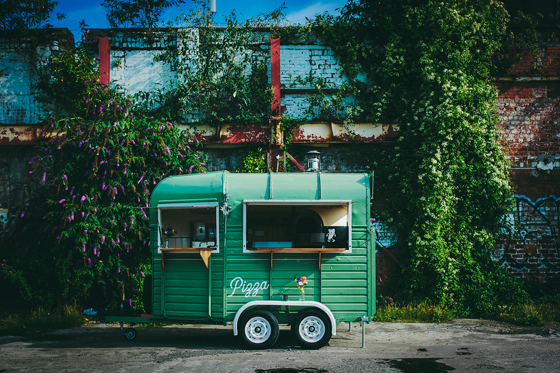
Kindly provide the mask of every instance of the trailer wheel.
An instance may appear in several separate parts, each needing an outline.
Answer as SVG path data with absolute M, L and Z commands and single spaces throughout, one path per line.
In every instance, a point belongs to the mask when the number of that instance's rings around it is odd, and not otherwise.
M 322 311 L 312 308 L 301 310 L 296 317 L 295 323 L 292 328 L 293 331 L 297 340 L 301 346 L 306 349 L 317 349 L 322 347 L 328 343 L 331 337 L 332 330 L 330 321 L 327 315 Z
M 128 340 L 133 340 L 136 336 L 136 330 L 133 328 L 128 328 L 123 332 L 123 336 Z
M 249 311 L 243 316 L 241 324 L 242 338 L 247 346 L 252 349 L 264 349 L 273 346 L 277 341 L 279 334 L 279 328 L 277 319 L 271 312 L 261 309 L 254 309 Z

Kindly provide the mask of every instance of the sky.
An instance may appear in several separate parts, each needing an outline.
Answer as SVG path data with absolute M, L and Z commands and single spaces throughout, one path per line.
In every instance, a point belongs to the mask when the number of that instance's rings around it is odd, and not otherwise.
M 340 14 L 335 10 L 345 4 L 347 0 L 256 0 L 216 0 L 216 13 L 213 19 L 219 23 L 223 23 L 225 15 L 229 15 L 234 8 L 239 20 L 247 19 L 264 12 L 271 12 L 285 3 L 287 19 L 292 23 L 305 23 L 307 18 L 312 19 L 317 14 L 328 12 L 332 14 Z M 75 36 L 80 33 L 79 23 L 82 19 L 91 28 L 109 28 L 104 9 L 101 5 L 101 0 L 58 0 L 58 5 L 54 10 L 53 15 L 58 12 L 66 14 L 67 18 L 61 21 L 54 19 L 49 22 L 56 28 L 68 28 Z M 185 0 L 185 4 L 167 11 L 162 18 L 166 20 L 172 20 L 183 11 L 194 6 L 190 0 Z

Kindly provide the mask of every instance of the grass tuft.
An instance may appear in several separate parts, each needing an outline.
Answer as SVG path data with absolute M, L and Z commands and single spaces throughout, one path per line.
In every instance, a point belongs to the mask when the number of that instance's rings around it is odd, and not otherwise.
M 428 304 L 424 302 L 419 304 L 409 303 L 408 305 L 402 306 L 390 304 L 380 307 L 374 317 L 374 321 L 389 322 L 418 323 L 445 322 L 449 322 L 455 319 L 455 315 L 450 311 L 439 305 Z
M 496 318 L 498 320 L 503 321 L 517 325 L 526 326 L 540 326 L 546 323 L 560 323 L 560 305 L 548 304 L 537 304 L 535 305 L 518 305 L 502 307 Z
M 43 308 L 39 308 L 26 313 L 0 313 L 0 335 L 11 335 L 30 336 L 37 335 L 56 330 L 69 328 L 84 325 L 87 320 L 79 309 L 74 305 L 57 306 L 55 309 L 48 311 Z

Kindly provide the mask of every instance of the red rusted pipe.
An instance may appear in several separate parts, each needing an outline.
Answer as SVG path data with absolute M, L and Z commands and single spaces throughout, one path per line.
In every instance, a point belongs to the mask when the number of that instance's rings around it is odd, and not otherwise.
M 286 151 L 286 155 L 298 168 L 299 169 L 303 172 L 305 172 L 305 168 L 298 162 L 287 152 Z
M 280 80 L 280 37 L 275 39 L 271 39 L 271 85 L 274 91 L 272 103 L 272 116 L 281 116 L 281 103 Z
M 99 68 L 100 82 L 105 84 L 108 86 L 110 83 L 110 45 L 108 37 L 99 37 L 99 59 L 100 57 Z

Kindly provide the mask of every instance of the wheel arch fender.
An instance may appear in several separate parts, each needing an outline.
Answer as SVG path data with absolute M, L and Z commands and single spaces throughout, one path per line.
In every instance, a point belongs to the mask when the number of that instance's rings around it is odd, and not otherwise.
M 236 313 L 233 322 L 233 332 L 234 336 L 237 336 L 239 331 L 238 328 L 239 321 L 245 311 L 253 307 L 262 306 L 295 306 L 309 308 L 316 308 L 320 310 L 326 314 L 329 319 L 331 323 L 331 335 L 336 335 L 336 320 L 333 314 L 329 308 L 325 305 L 319 302 L 311 301 L 265 301 L 252 301 L 247 303 L 240 308 Z

